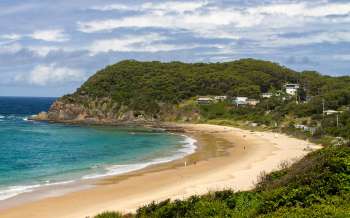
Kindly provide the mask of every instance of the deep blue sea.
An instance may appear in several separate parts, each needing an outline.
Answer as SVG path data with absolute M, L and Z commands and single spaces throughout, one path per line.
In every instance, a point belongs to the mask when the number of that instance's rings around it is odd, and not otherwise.
M 22 193 L 32 191 L 40 187 L 105 176 L 118 174 L 143 168 L 153 164 L 167 162 L 182 157 L 195 151 L 194 140 L 184 136 L 161 132 L 155 132 L 144 129 L 108 127 L 98 127 L 70 125 L 28 121 L 26 117 L 47 110 L 55 98 L 0 97 L 0 201 L 10 198 Z

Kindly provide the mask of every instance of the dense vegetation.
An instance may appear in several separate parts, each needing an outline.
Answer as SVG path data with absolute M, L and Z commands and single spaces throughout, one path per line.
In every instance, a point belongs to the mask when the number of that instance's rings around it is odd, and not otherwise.
M 89 95 L 91 97 L 105 98 L 106 97 L 111 98 L 121 106 L 127 106 L 131 109 L 145 111 L 148 113 L 156 113 L 160 110 L 160 106 L 164 104 L 177 104 L 192 97 L 202 95 L 224 95 L 233 96 L 240 95 L 259 96 L 260 92 L 265 92 L 271 88 L 280 89 L 286 81 L 297 81 L 299 74 L 286 68 L 270 62 L 248 59 L 224 63 L 203 64 L 205 63 L 189 64 L 177 62 L 166 63 L 154 62 L 123 61 L 105 68 L 94 75 L 72 96 L 66 96 L 66 100 L 79 100 L 79 96 Z
M 340 217 L 350 217 L 350 147 L 338 147 L 330 146 L 330 147 L 314 152 L 290 167 L 284 167 L 280 170 L 267 175 L 262 176 L 260 181 L 257 185 L 255 190 L 246 192 L 220 191 L 201 196 L 195 196 L 183 201 L 177 200 L 172 202 L 168 200 L 158 203 L 153 203 L 138 209 L 136 214 L 129 214 L 123 217 L 138 217 L 140 218 L 147 217 Z M 115 218 L 124 216 L 117 213 L 109 213 L 107 212 L 96 217 L 97 218 Z
M 283 86 L 286 82 L 299 82 L 306 90 L 308 96 L 320 96 L 324 97 L 329 107 L 334 108 L 340 105 L 348 104 L 350 100 L 349 92 L 350 84 L 350 77 L 337 77 L 323 76 L 315 72 L 305 72 L 299 73 L 271 62 L 251 59 L 241 59 L 243 60 L 223 63 L 214 63 L 206 64 L 202 63 L 190 64 L 178 62 L 165 63 L 157 62 L 141 62 L 129 60 L 120 62 L 116 64 L 109 66 L 98 72 L 87 81 L 73 96 L 76 97 L 87 94 L 92 97 L 100 97 L 98 98 L 111 97 L 115 101 L 122 105 L 126 105 L 133 109 L 157 111 L 159 104 L 176 104 L 195 96 L 206 95 L 218 95 L 259 97 L 260 93 L 275 90 L 281 90 Z M 311 114 L 315 113 L 316 108 L 306 108 L 304 112 Z

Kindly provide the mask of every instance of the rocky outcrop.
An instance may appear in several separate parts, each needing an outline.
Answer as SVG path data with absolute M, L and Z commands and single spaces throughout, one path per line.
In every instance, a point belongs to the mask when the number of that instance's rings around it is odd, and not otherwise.
M 141 111 L 134 112 L 126 107 L 113 103 L 111 99 L 106 98 L 98 99 L 76 99 L 69 101 L 65 99 L 61 98 L 54 102 L 51 106 L 48 112 L 42 112 L 37 115 L 31 117 L 32 120 L 57 122 L 80 123 L 109 124 L 113 123 L 130 122 L 150 122 L 156 121 L 154 117 L 145 114 Z
M 198 108 L 197 108 L 192 105 L 188 106 L 170 105 L 160 105 L 160 111 L 156 114 L 148 114 L 144 111 L 134 111 L 127 107 L 119 104 L 113 101 L 109 98 L 91 98 L 86 95 L 80 96 L 74 95 L 76 96 L 66 96 L 59 99 L 53 103 L 48 112 L 42 112 L 37 115 L 31 117 L 32 120 L 57 122 L 76 123 L 99 124 L 109 124 L 132 123 L 138 123 L 142 124 L 147 123 L 154 123 L 158 121 L 172 121 L 195 122 L 200 119 Z
M 48 116 L 47 112 L 40 112 L 39 114 L 35 115 L 29 117 L 29 120 L 33 120 L 44 121 L 48 120 Z

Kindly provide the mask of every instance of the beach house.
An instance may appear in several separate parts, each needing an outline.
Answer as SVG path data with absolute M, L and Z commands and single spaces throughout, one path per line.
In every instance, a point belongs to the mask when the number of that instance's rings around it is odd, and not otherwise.
M 273 94 L 269 92 L 267 93 L 262 93 L 261 96 L 263 98 L 270 98 L 274 95 Z
M 326 115 L 331 115 L 341 113 L 341 111 L 331 110 L 325 110 L 324 113 Z
M 310 132 L 312 135 L 316 133 L 317 129 L 317 127 L 310 127 L 306 125 L 299 124 L 295 124 L 294 126 L 296 129 L 300 129 L 307 132 Z
M 248 101 L 248 97 L 235 97 L 233 100 L 233 104 L 235 104 L 237 106 L 246 105 L 248 104 L 247 99 Z
M 300 85 L 299 84 L 287 83 L 284 85 L 286 93 L 290 95 L 294 95 L 293 96 L 297 94 L 297 92 L 300 87 Z
M 215 99 L 211 97 L 198 97 L 197 99 L 197 103 L 200 105 L 206 105 L 210 104 L 215 103 Z
M 216 96 L 213 98 L 217 101 L 225 101 L 227 98 L 227 96 Z
M 256 99 L 247 99 L 247 104 L 251 106 L 255 106 L 260 103 L 260 101 Z

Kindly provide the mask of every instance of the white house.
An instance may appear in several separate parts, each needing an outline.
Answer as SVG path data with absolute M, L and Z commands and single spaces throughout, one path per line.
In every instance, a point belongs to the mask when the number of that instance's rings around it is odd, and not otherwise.
M 218 101 L 225 101 L 227 98 L 227 96 L 215 96 L 214 99 Z
M 285 87 L 284 85 L 287 94 L 292 95 L 296 95 L 298 90 L 300 87 L 300 85 L 298 84 L 287 83 L 286 85 L 285 83 Z
M 271 93 L 262 93 L 261 96 L 263 98 L 270 98 L 274 95 Z
M 210 104 L 215 102 L 215 100 L 211 97 L 200 97 L 197 99 L 197 103 L 201 105 L 205 105 Z
M 248 97 L 236 97 L 235 99 L 234 97 L 233 103 L 237 105 L 237 106 L 242 105 L 247 105 L 248 104 L 247 99 L 248 101 Z
M 324 113 L 326 115 L 331 115 L 336 114 L 341 112 L 334 110 L 325 110 Z
M 298 129 L 300 129 L 304 131 L 309 132 L 312 134 L 315 134 L 316 130 L 317 132 L 317 127 L 310 127 L 305 125 L 299 124 L 295 124 L 294 127 Z

